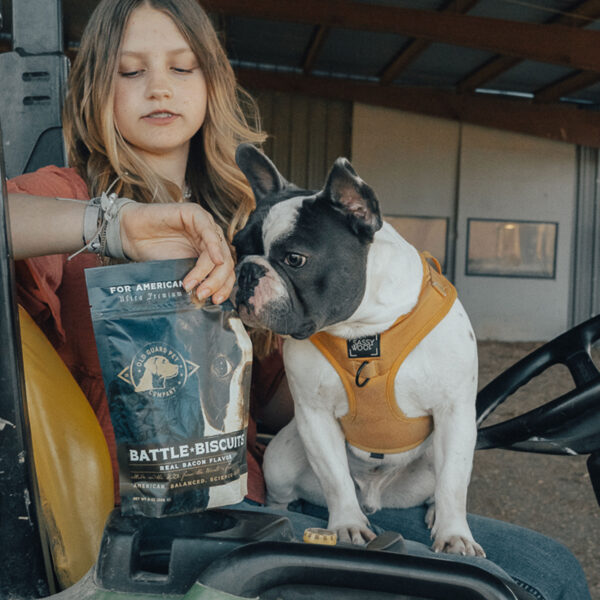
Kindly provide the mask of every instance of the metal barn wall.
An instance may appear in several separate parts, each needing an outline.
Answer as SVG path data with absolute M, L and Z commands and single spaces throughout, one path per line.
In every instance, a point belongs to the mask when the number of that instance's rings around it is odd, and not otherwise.
M 361 176 L 373 186 L 386 216 L 445 217 L 448 227 L 446 273 L 456 284 L 480 338 L 513 341 L 546 340 L 600 311 L 600 218 L 598 178 L 599 159 L 597 151 L 562 143 L 383 108 L 277 92 L 254 92 L 260 109 L 263 127 L 270 134 L 264 149 L 287 178 L 303 187 L 320 188 L 334 160 L 339 156 L 348 156 Z M 558 223 L 557 251 L 555 275 L 552 279 L 472 276 L 465 273 L 467 246 L 467 222 L 469 218 L 547 221 Z
M 480 339 L 519 341 L 548 340 L 571 325 L 571 280 L 576 190 L 576 148 L 572 145 L 511 133 L 358 104 L 354 106 L 352 150 L 354 166 L 379 196 L 386 213 L 414 216 L 449 217 L 449 245 L 455 249 L 453 269 L 449 270 Z M 555 277 L 551 279 L 536 279 L 520 277 L 484 277 L 465 274 L 468 218 L 546 221 L 558 223 L 558 235 Z
M 463 129 L 459 188 L 456 285 L 474 324 L 475 331 L 480 338 L 513 341 L 548 340 L 569 328 L 570 280 L 574 220 L 576 169 L 576 148 L 572 145 L 519 134 L 466 125 Z M 516 276 L 475 276 L 466 274 L 467 238 L 467 219 L 494 219 L 557 223 L 556 253 L 553 279 Z M 522 241 L 519 255 L 524 257 L 525 249 Z M 489 240 L 494 246 L 498 240 Z
M 575 213 L 575 230 L 571 279 L 573 292 L 571 306 L 571 320 L 573 325 L 578 324 L 599 313 L 600 313 L 600 185 L 599 172 L 600 162 L 598 149 L 583 147 L 578 147 L 577 195 Z
M 439 217 L 447 219 L 449 242 L 447 246 L 446 273 L 452 280 L 454 271 L 454 237 L 457 191 L 460 129 L 457 122 L 427 117 L 381 108 L 356 105 L 353 126 L 353 164 L 363 179 L 373 187 L 381 206 L 384 217 L 404 216 L 421 217 Z M 432 247 L 424 247 L 418 249 L 432 251 L 439 260 L 443 259 Z
M 270 135 L 264 146 L 265 153 L 270 157 L 284 176 L 297 185 L 310 189 L 320 189 L 335 159 L 340 156 L 350 157 L 351 144 L 352 104 L 348 102 L 329 100 L 287 93 L 261 91 L 252 93 L 259 106 L 263 129 Z

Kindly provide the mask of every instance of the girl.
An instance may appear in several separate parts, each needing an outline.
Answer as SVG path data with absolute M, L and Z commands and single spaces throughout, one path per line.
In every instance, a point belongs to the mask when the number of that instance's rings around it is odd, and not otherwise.
M 228 241 L 245 222 L 253 206 L 250 189 L 234 161 L 234 151 L 240 141 L 261 142 L 264 136 L 247 125 L 237 98 L 245 98 L 253 115 L 253 104 L 236 87 L 233 73 L 207 16 L 195 0 L 101 0 L 83 35 L 79 53 L 72 68 L 63 121 L 71 169 L 48 168 L 12 181 L 9 189 L 33 194 L 88 199 L 111 187 L 117 194 L 148 203 L 195 201 L 226 233 Z M 79 382 L 99 418 L 114 458 L 115 446 L 90 321 L 83 278 L 83 268 L 97 265 L 97 256 L 83 254 L 68 262 L 61 255 L 31 260 L 19 267 L 21 302 L 40 323 Z M 577 560 L 561 545 L 533 532 L 488 519 L 472 517 L 470 525 L 474 535 L 486 549 L 490 558 L 537 598 L 578 600 L 590 597 Z M 206 251 L 204 269 L 212 274 L 207 278 L 187 278 L 188 287 L 198 286 L 198 295 L 219 302 L 225 299 L 234 277 L 226 243 L 221 246 L 225 261 L 217 266 Z M 383 510 L 370 517 L 373 525 L 396 530 L 413 540 L 429 544 L 429 534 L 424 523 L 424 507 L 407 510 Z M 256 396 L 267 395 L 264 390 L 276 388 L 276 393 L 286 394 L 285 382 L 282 378 L 278 353 L 258 363 L 254 386 Z M 326 509 L 299 502 L 295 511 L 279 511 L 290 518 L 301 538 L 304 527 L 326 525 Z M 241 505 L 246 509 L 263 510 L 264 491 L 261 474 L 249 443 L 249 499 Z M 443 556 L 447 559 L 471 561 L 486 569 L 506 576 L 500 568 L 484 558 Z M 413 551 L 431 556 L 427 547 L 408 541 Z

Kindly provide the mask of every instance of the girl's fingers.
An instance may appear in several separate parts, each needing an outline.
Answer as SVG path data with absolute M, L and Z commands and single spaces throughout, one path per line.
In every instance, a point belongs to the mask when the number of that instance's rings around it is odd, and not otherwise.
M 214 303 L 219 303 L 225 300 L 229 295 L 235 282 L 234 265 L 233 260 L 227 248 L 227 254 L 224 263 L 216 266 L 211 259 L 207 251 L 203 251 L 195 265 L 186 276 L 183 281 L 184 287 L 187 291 L 197 288 L 195 292 L 198 298 L 203 299 L 213 296 Z M 217 302 L 215 296 L 218 296 L 219 300 Z
M 227 279 L 222 287 L 213 294 L 212 299 L 213 303 L 218 304 L 223 302 L 228 299 L 235 283 L 235 273 L 231 273 L 231 275 Z
M 209 276 L 199 285 L 197 292 L 198 298 L 206 298 L 212 295 L 214 303 L 219 303 L 225 300 L 229 295 L 235 281 L 235 276 L 233 268 L 233 261 L 217 266 L 211 271 Z M 215 296 L 219 296 L 223 300 L 216 301 Z
M 220 227 L 213 223 L 213 225 L 205 228 L 202 235 L 204 244 L 209 255 L 215 265 L 220 265 L 225 263 L 226 259 L 224 248 L 226 248 L 226 254 L 230 254 L 222 231 Z
M 195 288 L 208 277 L 210 273 L 214 270 L 215 266 L 207 252 L 202 252 L 193 268 L 188 272 L 183 281 L 184 289 L 189 292 Z M 196 290 L 197 296 L 199 290 Z

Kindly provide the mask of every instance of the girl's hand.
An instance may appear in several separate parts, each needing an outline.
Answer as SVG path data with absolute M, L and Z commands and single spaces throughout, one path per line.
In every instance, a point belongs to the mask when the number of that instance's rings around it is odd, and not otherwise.
M 214 303 L 219 304 L 228 298 L 235 282 L 234 261 L 222 230 L 215 222 L 211 214 L 195 203 L 153 204 L 132 203 L 124 206 L 120 212 L 120 230 L 123 248 L 126 255 L 136 261 L 198 257 L 196 264 L 183 280 L 184 288 L 188 291 L 196 288 L 196 295 L 202 299 L 211 296 Z

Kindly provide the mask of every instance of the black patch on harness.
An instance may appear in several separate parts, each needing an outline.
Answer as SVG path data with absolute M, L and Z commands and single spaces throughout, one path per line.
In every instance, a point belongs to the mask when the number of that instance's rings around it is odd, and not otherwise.
M 348 358 L 359 358 L 380 357 L 380 335 L 378 334 L 372 336 L 368 336 L 347 340 L 347 344 Z

